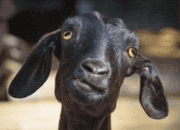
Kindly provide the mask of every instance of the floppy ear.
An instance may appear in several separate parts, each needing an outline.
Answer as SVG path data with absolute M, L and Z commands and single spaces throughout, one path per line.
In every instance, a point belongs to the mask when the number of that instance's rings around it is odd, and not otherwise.
M 14 97 L 17 98 L 21 98 L 26 97 L 32 94 L 43 85 L 43 84 L 47 79 L 50 73 L 51 66 L 52 52 L 56 50 L 58 45 L 61 40 L 59 40 L 60 34 L 60 30 L 56 30 L 56 31 L 44 36 L 38 43 L 34 48 L 33 50 L 25 62 L 20 70 L 11 83 L 9 89 L 9 94 Z
M 165 97 L 163 88 L 162 83 L 161 83 L 159 74 L 156 68 L 149 60 L 144 57 L 140 55 L 137 59 L 138 59 L 135 64 L 135 67 L 136 71 L 140 76 L 140 102 L 146 113 L 152 118 L 156 119 L 160 119 L 165 118 L 168 114 L 168 104 Z

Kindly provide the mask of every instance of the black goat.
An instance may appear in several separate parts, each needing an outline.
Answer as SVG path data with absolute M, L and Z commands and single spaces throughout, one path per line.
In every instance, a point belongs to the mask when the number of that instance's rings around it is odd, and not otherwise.
M 142 106 L 146 112 L 151 118 L 162 119 L 168 115 L 168 106 L 161 81 L 160 80 L 159 75 L 154 65 L 146 58 L 139 53 L 139 41 L 135 34 L 127 29 L 122 20 L 117 18 L 107 19 L 97 12 L 93 12 L 79 16 L 68 18 L 64 23 L 61 28 L 43 37 L 35 47 L 21 69 L 12 82 L 9 89 L 9 94 L 14 97 L 18 98 L 22 98 L 30 95 L 43 85 L 50 73 L 52 52 L 53 52 L 60 62 L 59 69 L 56 78 L 56 84 L 55 93 L 57 100 L 62 103 L 62 108 L 61 117 L 59 125 L 59 130 L 111 130 L 110 115 L 115 109 L 119 93 L 119 91 L 125 77 L 129 76 L 135 73 L 139 74 L 141 78 L 140 101 Z

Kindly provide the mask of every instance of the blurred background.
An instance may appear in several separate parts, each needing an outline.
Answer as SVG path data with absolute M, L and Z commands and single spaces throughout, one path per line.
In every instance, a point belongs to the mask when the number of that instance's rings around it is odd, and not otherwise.
M 0 130 L 56 130 L 58 126 L 61 104 L 56 101 L 54 94 L 54 86 L 55 76 L 59 62 L 54 57 L 51 75 L 47 81 L 36 93 L 29 97 L 22 99 L 15 99 L 7 95 L 7 89 L 10 82 L 20 68 L 23 62 L 27 57 L 33 47 L 41 36 L 60 27 L 64 20 L 69 17 L 75 15 L 79 15 L 94 10 L 98 11 L 107 16 L 122 18 L 129 29 L 136 32 L 140 39 L 141 45 L 141 52 L 155 63 L 162 76 L 162 80 L 169 104 L 169 116 L 162 120 L 154 120 L 149 118 L 143 110 L 138 100 L 139 92 L 139 75 L 133 75 L 132 77 L 126 78 L 121 89 L 117 107 L 112 116 L 112 130 L 150 130 L 154 129 L 161 130 L 179 130 L 180 126 L 180 72 L 180 5 L 179 0 L 125 0 L 43 0 L 0 0 Z

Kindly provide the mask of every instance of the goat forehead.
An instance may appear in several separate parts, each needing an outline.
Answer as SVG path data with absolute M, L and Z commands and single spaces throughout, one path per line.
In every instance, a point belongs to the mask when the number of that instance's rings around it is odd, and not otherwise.
M 122 47 L 129 46 L 129 44 L 134 45 L 132 46 L 137 46 L 138 49 L 139 47 L 139 40 L 137 36 L 132 32 L 127 29 L 125 25 L 124 26 L 120 25 L 122 26 L 118 25 L 123 23 L 121 22 L 117 22 L 117 24 L 109 23 L 104 23 L 103 21 L 97 13 L 88 13 L 81 16 L 77 16 L 73 17 L 70 18 L 65 21 L 64 25 L 65 29 L 66 27 L 68 28 L 72 26 L 73 28 L 73 29 L 77 27 L 77 28 L 79 31 L 80 38 L 89 38 L 85 40 L 90 40 L 94 42 L 114 44 Z M 116 21 L 118 20 L 115 18 L 113 19 Z M 117 19 L 119 20 L 117 21 L 122 21 L 121 19 Z
M 114 44 L 118 46 L 124 47 L 129 46 L 137 46 L 135 47 L 139 48 L 139 40 L 137 36 L 136 36 L 134 32 L 132 32 L 129 30 L 127 28 L 124 24 L 121 19 L 114 18 L 114 21 L 116 21 L 116 24 L 110 23 L 112 22 L 107 23 L 102 20 L 98 14 L 99 13 L 95 13 L 91 14 L 85 14 L 84 16 L 83 23 L 82 23 L 84 27 L 85 31 L 85 32 L 89 32 L 87 31 L 90 30 L 90 35 L 94 36 L 94 40 L 95 39 L 97 38 L 101 43 L 105 43 Z
M 95 32 L 99 32 L 103 33 L 103 31 L 105 28 L 103 27 L 105 27 L 102 21 L 96 17 L 89 14 L 85 14 L 87 15 L 82 16 L 82 24 L 84 28 L 84 30 L 85 28 L 87 32 L 88 30 L 91 31 Z
M 87 14 L 87 15 L 81 17 L 82 21 L 81 22 L 81 28 L 79 30 L 80 41 L 88 42 L 87 43 L 88 45 L 89 41 L 92 45 L 93 43 L 99 45 L 97 44 L 107 43 L 104 41 L 106 41 L 108 33 L 106 26 L 105 27 L 104 23 L 97 18 L 93 16 Z
M 125 27 L 122 27 L 111 24 L 107 24 L 107 27 L 108 33 L 110 37 L 113 42 L 113 43 L 117 44 L 121 44 L 123 46 L 137 46 L 135 47 L 139 48 L 139 40 L 135 33 L 133 32 L 132 32 Z

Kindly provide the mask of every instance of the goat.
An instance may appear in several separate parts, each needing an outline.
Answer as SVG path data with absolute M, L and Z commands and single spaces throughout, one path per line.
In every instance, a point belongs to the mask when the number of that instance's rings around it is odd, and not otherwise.
M 58 101 L 62 103 L 62 108 L 59 125 L 59 130 L 111 130 L 111 113 L 115 110 L 116 104 L 121 86 L 125 77 L 129 76 L 135 73 L 140 74 L 140 103 L 149 117 L 156 119 L 160 119 L 165 118 L 168 114 L 168 105 L 158 71 L 151 61 L 139 53 L 139 48 L 140 50 L 138 37 L 133 32 L 129 31 L 121 19 L 117 18 L 108 18 L 97 12 L 92 12 L 69 18 L 64 22 L 61 28 L 51 33 L 44 36 L 35 47 L 16 76 L 11 83 L 9 89 L 9 94 L 16 98 L 22 98 L 30 95 L 40 88 L 47 79 L 50 73 L 52 52 L 60 62 L 59 68 L 56 76 L 55 95 Z

